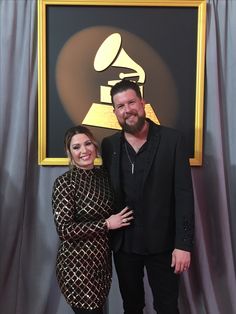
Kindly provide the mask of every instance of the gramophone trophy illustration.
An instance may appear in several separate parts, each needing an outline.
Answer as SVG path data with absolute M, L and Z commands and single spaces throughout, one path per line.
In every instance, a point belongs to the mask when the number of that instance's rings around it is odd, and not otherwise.
M 110 67 L 116 67 L 128 69 L 132 71 L 129 73 L 119 73 L 119 80 L 110 80 L 107 82 L 107 86 L 100 86 L 100 103 L 93 103 L 90 108 L 87 114 L 82 122 L 82 124 L 106 128 L 115 129 L 121 129 L 113 112 L 113 108 L 111 99 L 110 95 L 110 91 L 111 87 L 124 78 L 128 78 L 135 81 L 139 84 L 142 96 L 143 95 L 143 91 L 145 79 L 145 73 L 141 66 L 136 63 L 125 51 L 121 46 L 122 42 L 121 34 L 117 33 L 113 33 L 106 38 L 101 45 L 98 50 L 95 56 L 94 63 L 94 70 L 100 72 L 104 71 Z M 146 114 L 150 119 L 159 124 L 158 118 L 155 113 L 150 104 L 146 104 L 145 107 Z

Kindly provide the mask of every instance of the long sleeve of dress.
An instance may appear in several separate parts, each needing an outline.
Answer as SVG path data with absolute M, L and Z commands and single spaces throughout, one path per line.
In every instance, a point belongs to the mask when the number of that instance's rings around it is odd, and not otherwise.
M 76 177 L 71 176 L 67 175 L 63 175 L 56 179 L 53 189 L 52 198 L 52 203 L 54 218 L 55 223 L 58 234 L 61 240 L 76 240 L 81 239 L 92 238 L 102 233 L 106 232 L 106 224 L 104 215 L 99 215 L 98 213 L 94 213 L 94 208 L 90 208 L 90 204 L 86 204 L 86 211 L 85 215 L 81 214 L 81 219 L 76 217 L 80 211 L 83 211 L 83 208 L 79 208 L 78 198 L 86 198 L 86 193 L 89 194 L 93 191 L 84 191 L 85 195 L 81 195 L 77 188 Z M 87 209 L 91 209 L 89 214 Z M 91 203 L 91 198 L 89 200 Z

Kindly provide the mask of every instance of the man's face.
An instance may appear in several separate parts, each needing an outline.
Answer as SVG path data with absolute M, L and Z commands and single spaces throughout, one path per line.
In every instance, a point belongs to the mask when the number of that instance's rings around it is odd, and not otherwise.
M 143 99 L 141 99 L 137 96 L 135 91 L 129 88 L 128 90 L 118 93 L 113 96 L 114 112 L 120 125 L 125 132 L 133 134 L 141 130 L 144 125 L 145 121 L 145 112 L 144 108 L 145 104 Z

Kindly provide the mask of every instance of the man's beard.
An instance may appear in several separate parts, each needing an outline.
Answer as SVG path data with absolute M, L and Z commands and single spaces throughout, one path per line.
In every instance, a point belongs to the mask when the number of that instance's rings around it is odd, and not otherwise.
M 133 125 L 128 125 L 125 120 L 123 123 L 119 123 L 122 128 L 124 132 L 132 134 L 134 134 L 140 131 L 143 127 L 145 123 L 145 116 L 138 116 L 138 118 L 137 122 Z

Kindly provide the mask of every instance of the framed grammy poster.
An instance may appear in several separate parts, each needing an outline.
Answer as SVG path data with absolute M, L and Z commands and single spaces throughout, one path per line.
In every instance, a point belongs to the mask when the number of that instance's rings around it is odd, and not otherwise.
M 68 164 L 63 145 L 64 132 L 73 125 L 82 124 L 90 128 L 99 142 L 106 136 L 110 135 L 120 129 L 114 114 L 110 96 L 110 89 L 117 82 L 124 78 L 128 78 L 138 83 L 146 103 L 145 109 L 147 117 L 157 123 L 178 129 L 183 133 L 187 144 L 189 159 L 192 166 L 202 165 L 204 94 L 205 36 L 206 26 L 206 0 L 132 1 L 121 0 L 117 1 L 38 0 L 38 89 L 39 93 L 38 102 L 38 160 L 40 165 L 64 165 Z M 103 161 L 96 159 L 98 164 Z

